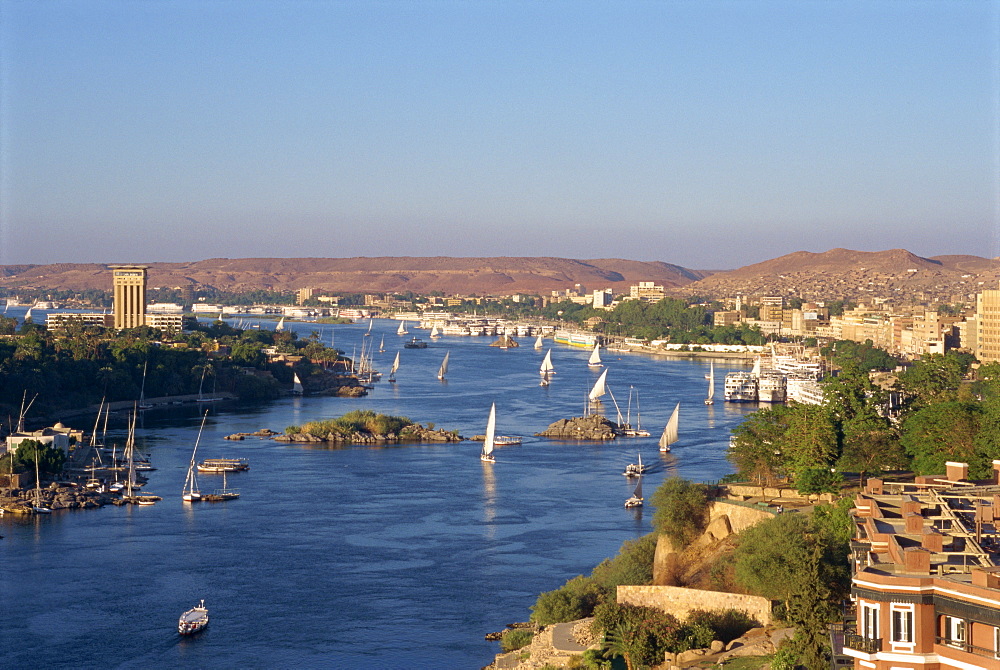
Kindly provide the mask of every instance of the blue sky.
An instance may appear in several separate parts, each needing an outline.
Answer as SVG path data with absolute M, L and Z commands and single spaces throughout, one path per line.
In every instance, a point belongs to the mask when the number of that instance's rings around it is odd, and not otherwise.
M 798 250 L 906 248 L 919 255 L 1000 253 L 1000 1 L 705 2 L 384 2 L 0 0 L 0 263 L 181 261 L 215 257 L 404 255 L 614 257 L 665 261 L 693 268 L 731 269 Z

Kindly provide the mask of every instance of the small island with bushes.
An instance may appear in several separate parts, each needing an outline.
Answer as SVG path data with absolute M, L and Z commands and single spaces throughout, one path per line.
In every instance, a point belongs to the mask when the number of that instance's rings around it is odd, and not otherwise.
M 273 438 L 279 441 L 301 443 L 372 444 L 395 443 L 449 442 L 458 442 L 464 439 L 455 431 L 435 430 L 433 422 L 424 426 L 404 417 L 378 414 L 370 410 L 354 410 L 338 418 L 311 422 L 298 426 L 293 425 L 286 427 L 284 434 Z

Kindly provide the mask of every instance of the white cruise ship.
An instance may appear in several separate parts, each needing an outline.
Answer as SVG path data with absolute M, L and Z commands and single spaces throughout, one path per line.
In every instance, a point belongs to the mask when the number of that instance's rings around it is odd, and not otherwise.
M 724 398 L 726 402 L 756 402 L 758 399 L 758 383 L 756 378 L 751 372 L 745 371 L 735 371 L 727 374 L 725 378 L 724 391 Z
M 781 403 L 785 402 L 787 393 L 787 381 L 785 375 L 779 373 L 769 372 L 763 372 L 758 378 L 758 398 L 759 402 L 775 403 Z

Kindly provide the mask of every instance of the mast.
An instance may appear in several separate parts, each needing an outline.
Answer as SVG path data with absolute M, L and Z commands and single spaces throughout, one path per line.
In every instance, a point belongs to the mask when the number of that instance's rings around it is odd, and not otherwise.
M 450 351 L 448 351 L 445 356 L 439 369 L 437 376 L 439 380 L 444 380 L 446 374 L 448 370 L 448 365 L 449 361 Z
M 495 403 L 492 403 L 483 444 L 482 456 L 482 460 L 493 460 L 492 452 L 494 448 L 495 434 Z

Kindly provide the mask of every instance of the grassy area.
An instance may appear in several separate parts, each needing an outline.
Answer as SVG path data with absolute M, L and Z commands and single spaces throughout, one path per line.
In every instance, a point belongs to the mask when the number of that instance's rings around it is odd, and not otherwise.
M 286 434 L 302 433 L 324 438 L 331 433 L 337 435 L 351 435 L 355 433 L 384 435 L 388 433 L 397 433 L 405 427 L 413 425 L 412 421 L 405 417 L 377 414 L 370 410 L 355 410 L 335 419 L 311 422 L 298 426 L 288 426 L 285 430 Z

